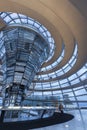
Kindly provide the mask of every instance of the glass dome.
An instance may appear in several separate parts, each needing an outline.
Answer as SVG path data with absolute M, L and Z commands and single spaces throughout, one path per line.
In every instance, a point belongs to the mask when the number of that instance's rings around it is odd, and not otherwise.
M 29 85 L 29 90 L 25 91 L 26 94 L 27 92 L 24 102 L 23 102 L 25 105 L 25 107 L 27 103 L 32 106 L 36 106 L 39 104 L 39 106 L 43 107 L 44 106 L 55 106 L 55 101 L 62 102 L 64 106 L 65 109 L 70 109 L 68 110 L 74 109 L 78 109 L 81 113 L 80 108 L 84 108 L 83 109 L 87 107 L 87 63 L 86 63 L 77 71 L 71 75 L 67 76 L 66 76 L 73 68 L 77 62 L 78 58 L 78 53 L 79 47 L 78 49 L 78 44 L 77 40 L 74 40 L 74 47 L 73 52 L 70 58 L 66 64 L 62 64 L 64 65 L 60 68 L 58 68 L 60 64 L 61 63 L 62 63 L 66 55 L 66 45 L 63 40 L 60 56 L 59 54 L 56 59 L 57 60 L 52 60 L 54 56 L 55 54 L 56 44 L 49 31 L 41 24 L 37 21 L 32 18 L 29 17 L 22 14 L 15 13 L 9 12 L 1 12 L 0 15 L 1 18 L 5 21 L 6 25 L 6 26 L 13 27 L 18 27 L 29 28 L 33 30 L 39 34 L 43 38 L 44 38 L 49 45 L 50 47 L 50 55 L 46 61 L 46 63 L 50 63 L 48 62 L 52 61 L 51 64 L 47 64 L 42 66 L 41 67 L 34 78 L 30 86 Z M 3 64 L 5 60 L 3 57 L 5 54 L 5 49 L 3 45 L 4 38 L 3 35 L 3 29 L 0 33 L 0 62 L 1 60 L 0 69 L 0 91 L 2 92 L 6 77 L 4 76 L 3 75 L 4 71 L 6 71 L 6 66 L 4 63 L 2 66 L 2 62 Z M 18 77 L 16 77 L 16 80 L 22 80 Z M 1 107 L 2 105 L 2 95 L 1 97 Z M 24 69 L 20 67 L 16 69 Z M 82 114 L 80 113 L 76 115 L 78 116 Z M 66 78 L 62 77 L 65 76 L 65 77 Z M 84 113 L 83 110 L 82 113 Z M 15 76 L 14 79 L 15 81 Z

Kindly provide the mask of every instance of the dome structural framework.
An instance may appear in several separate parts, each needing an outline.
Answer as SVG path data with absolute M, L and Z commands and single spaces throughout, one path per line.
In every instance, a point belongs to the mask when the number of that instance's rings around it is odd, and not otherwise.
M 32 94 L 33 96 L 37 95 L 44 96 L 53 96 L 58 97 L 63 103 L 68 97 L 68 100 L 72 103 L 74 108 L 78 108 L 80 110 L 81 108 L 85 108 L 87 105 L 87 65 L 86 42 L 86 38 L 85 33 L 83 37 L 82 33 L 86 32 L 86 27 L 87 23 L 86 21 L 86 17 L 81 14 L 78 10 L 78 9 L 74 7 L 71 2 L 65 1 L 66 2 L 62 1 L 63 2 L 58 1 L 62 8 L 63 7 L 65 8 L 64 9 L 63 13 L 60 8 L 58 9 L 56 8 L 56 11 L 54 11 L 54 7 L 56 7 L 56 6 L 57 0 L 51 1 L 49 4 L 49 0 L 45 1 L 39 0 L 41 1 L 37 1 L 37 6 L 41 5 L 40 9 L 37 9 L 34 4 L 33 0 L 30 5 L 33 5 L 32 8 L 33 11 L 37 10 L 37 16 L 34 15 L 30 13 L 30 17 L 32 15 L 33 18 L 37 17 L 36 19 L 41 23 L 45 25 L 50 31 L 54 39 L 55 43 L 55 48 L 54 55 L 52 55 L 52 58 L 43 65 L 39 73 L 36 75 L 30 88 L 31 92 L 33 89 L 32 85 L 33 87 L 35 84 L 34 90 L 35 90 Z M 1 12 L 1 17 L 6 25 L 5 26 L 9 24 L 8 20 L 9 21 L 13 22 L 20 21 L 23 23 L 28 22 L 23 18 L 15 19 L 15 18 L 14 14 L 12 19 L 12 14 L 6 13 L 6 16 L 4 16 L 5 12 Z M 48 9 L 47 14 L 42 14 L 41 8 L 42 6 L 44 10 L 46 8 Z M 49 15 L 50 23 L 48 19 L 48 17 L 48 13 L 52 15 L 56 22 L 53 22 L 53 20 Z M 66 16 L 66 12 L 65 14 L 64 11 L 67 12 L 67 11 L 71 6 L 71 11 Z M 29 14 L 26 12 L 20 12 L 23 14 Z M 70 7 L 66 9 L 66 8 L 69 4 L 70 6 Z M 45 20 L 49 22 L 46 24 Z M 50 37 L 50 34 L 48 34 L 48 37 Z M 62 26 L 64 28 L 61 28 L 61 24 Z M 20 5 L 20 2 L 17 3 Z M 61 12 L 58 12 L 59 9 Z M 71 15 L 69 15 L 73 14 L 72 18 Z M 39 16 L 41 16 L 42 15 L 41 19 Z M 70 63 L 69 59 L 70 60 L 72 61 Z M 12 3 L 16 3 L 16 1 Z M 10 11 L 12 10 L 10 7 Z M 15 12 L 14 10 L 13 8 L 13 12 Z M 53 30 L 57 30 L 57 32 L 55 31 Z M 20 7 L 23 7 L 23 3 L 22 6 Z M 27 7 L 26 3 L 25 6 Z M 54 33 L 56 32 L 57 34 Z M 64 5 L 65 2 L 65 6 Z

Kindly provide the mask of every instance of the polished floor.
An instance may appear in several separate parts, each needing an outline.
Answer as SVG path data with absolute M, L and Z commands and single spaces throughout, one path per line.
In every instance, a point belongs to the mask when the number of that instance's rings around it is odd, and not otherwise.
M 83 110 L 76 110 L 70 111 L 68 112 L 72 114 L 76 117 L 74 119 L 68 122 L 60 124 L 47 127 L 36 129 L 32 129 L 35 130 L 87 130 L 87 109 Z

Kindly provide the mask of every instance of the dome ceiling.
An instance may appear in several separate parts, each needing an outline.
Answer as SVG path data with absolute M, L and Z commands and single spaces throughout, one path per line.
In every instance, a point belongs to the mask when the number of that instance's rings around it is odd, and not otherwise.
M 87 99 L 87 18 L 85 13 L 87 9 L 83 8 L 82 1 L 80 0 L 78 5 L 78 0 L 60 0 L 28 0 L 23 0 L 19 1 L 15 0 L 10 0 L 4 1 L 6 0 L 1 0 L 0 3 L 0 28 L 1 30 L 5 27 L 10 23 L 9 21 L 14 22 L 15 17 L 11 17 L 14 16 L 14 12 L 18 17 L 19 15 L 17 14 L 22 14 L 26 17 L 31 17 L 31 18 L 36 20 L 37 21 L 42 25 L 47 28 L 50 33 L 47 36 L 49 40 L 51 38 L 50 34 L 54 38 L 53 42 L 55 42 L 55 51 L 50 60 L 49 60 L 45 63 L 44 64 L 41 69 L 37 74 L 32 84 L 33 85 L 35 85 L 35 94 L 44 95 L 51 95 L 60 96 L 61 99 L 63 99 L 63 95 L 68 94 L 70 100 L 75 101 L 77 102 L 81 100 L 84 101 Z M 19 17 L 18 19 L 24 23 L 26 22 L 25 18 Z M 34 88 L 31 86 L 30 91 Z M 9 14 L 12 13 L 13 11 L 13 14 Z M 5 16 L 3 15 L 6 14 Z M 16 21 L 15 24 L 17 23 Z M 52 42 L 52 38 L 51 41 Z
M 48 97 L 50 97 L 54 99 L 56 97 L 58 101 L 63 103 L 65 109 L 64 110 L 76 116 L 75 117 L 71 122 L 68 122 L 64 124 L 55 126 L 47 127 L 47 129 L 53 129 L 57 130 L 58 129 L 62 130 L 67 128 L 71 130 L 73 129 L 86 130 L 87 126 L 87 121 L 86 123 L 87 117 L 87 0 L 19 0 L 21 1 L 15 0 L 0 0 L 0 55 L 0 106 L 1 108 L 2 98 L 2 88 L 4 80 L 3 74 L 3 70 L 2 63 L 2 58 L 4 51 L 2 44 L 3 40 L 2 30 L 7 27 L 11 25 L 9 24 L 14 24 L 14 26 L 20 24 L 20 26 L 25 26 L 26 23 L 32 26 L 36 26 L 40 32 L 49 42 L 52 52 L 49 59 L 44 63 L 39 71 L 35 77 L 26 95 L 29 97 L 24 100 L 25 105 L 26 104 L 26 100 L 32 99 L 35 101 L 37 96 L 37 98 L 38 102 L 43 104 L 44 105 L 43 101 L 42 103 L 44 96 L 47 100 L 46 99 L 47 106 L 49 105 L 49 101 Z M 45 128 L 40 128 L 43 129 Z

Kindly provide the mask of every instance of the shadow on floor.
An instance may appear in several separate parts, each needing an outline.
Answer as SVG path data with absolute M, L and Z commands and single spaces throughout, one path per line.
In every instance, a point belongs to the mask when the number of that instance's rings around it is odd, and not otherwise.
M 13 122 L 4 123 L 0 122 L 0 130 L 26 130 L 31 129 L 44 127 L 53 125 L 63 123 L 73 119 L 75 117 L 73 115 L 64 113 L 62 114 L 63 113 L 59 113 L 55 112 L 52 117 L 39 119 L 35 120 L 27 121 Z

